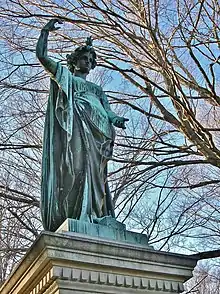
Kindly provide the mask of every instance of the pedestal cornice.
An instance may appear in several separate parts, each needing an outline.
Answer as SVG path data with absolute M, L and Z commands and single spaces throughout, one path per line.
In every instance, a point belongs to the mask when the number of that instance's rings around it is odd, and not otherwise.
M 180 293 L 183 288 L 183 282 L 192 276 L 192 272 L 198 259 L 185 255 L 168 253 L 144 248 L 144 246 L 140 246 L 102 239 L 74 233 L 56 234 L 58 233 L 43 232 L 33 245 L 19 265 L 1 288 L 0 293 L 5 294 L 20 294 L 59 293 L 63 294 L 76 293 L 119 293 L 155 293 Z

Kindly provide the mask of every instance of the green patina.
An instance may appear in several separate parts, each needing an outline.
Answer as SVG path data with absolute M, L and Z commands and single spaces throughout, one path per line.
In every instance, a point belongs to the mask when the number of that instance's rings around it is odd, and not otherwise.
M 51 77 L 51 82 L 49 100 L 46 114 L 43 147 L 42 180 L 42 189 L 41 206 L 43 225 L 46 230 L 54 231 L 68 218 L 79 220 L 85 222 L 92 222 L 105 216 L 110 216 L 114 218 L 114 210 L 112 201 L 107 182 L 107 163 L 112 155 L 115 132 L 112 124 L 121 128 L 125 128 L 125 122 L 127 119 L 120 117 L 111 111 L 109 103 L 106 96 L 101 87 L 93 83 L 86 81 L 86 77 L 89 72 L 96 64 L 95 60 L 96 56 L 94 50 L 91 45 L 91 38 L 89 45 L 78 47 L 73 54 L 67 56 L 69 61 L 68 68 L 60 64 L 55 62 L 47 56 L 47 40 L 49 32 L 55 30 L 54 24 L 61 21 L 54 19 L 49 22 L 42 30 L 36 49 L 37 56 L 42 64 L 49 73 Z

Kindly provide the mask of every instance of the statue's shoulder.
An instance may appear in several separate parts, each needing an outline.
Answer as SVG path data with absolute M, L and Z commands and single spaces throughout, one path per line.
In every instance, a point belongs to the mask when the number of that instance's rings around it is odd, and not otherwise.
M 90 87 L 92 87 L 101 93 L 102 91 L 103 93 L 103 90 L 101 86 L 96 84 L 96 83 L 90 81 L 86 81 L 87 85 Z
M 62 78 L 63 79 L 67 78 L 70 73 L 69 69 L 65 66 L 59 62 L 57 64 L 56 74 L 55 76 L 59 81 Z

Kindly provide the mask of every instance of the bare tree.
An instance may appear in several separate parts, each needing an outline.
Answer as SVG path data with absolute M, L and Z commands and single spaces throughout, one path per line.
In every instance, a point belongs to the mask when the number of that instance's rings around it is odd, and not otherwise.
M 194 294 L 192 293 L 199 294 L 218 294 L 220 290 L 219 268 L 219 262 L 217 262 L 213 260 L 212 260 L 208 263 L 200 263 L 196 270 L 195 271 L 194 276 L 191 280 L 186 283 L 186 290 L 183 294 Z

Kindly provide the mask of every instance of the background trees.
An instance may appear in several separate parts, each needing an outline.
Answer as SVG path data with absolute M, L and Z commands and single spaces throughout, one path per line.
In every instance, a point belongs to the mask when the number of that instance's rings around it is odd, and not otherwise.
M 43 122 L 49 83 L 48 76 L 35 58 L 35 44 L 41 28 L 52 16 L 65 21 L 61 29 L 50 35 L 50 54 L 59 61 L 65 62 L 65 54 L 71 52 L 74 45 L 82 44 L 87 36 L 92 34 L 98 55 L 99 66 L 89 78 L 103 86 L 116 112 L 131 119 L 125 132 L 118 129 L 113 160 L 109 168 L 110 182 L 118 219 L 127 223 L 128 228 L 133 228 L 149 234 L 150 242 L 156 249 L 178 251 L 186 253 L 218 248 L 220 231 L 219 226 L 219 172 L 220 162 L 219 139 L 219 75 L 219 1 L 163 1 L 143 1 L 139 0 L 111 1 L 104 0 L 70 1 L 58 1 L 54 0 L 38 1 L 19 0 L 2 3 L 0 8 L 1 22 L 1 65 L 0 80 L 1 102 L 0 147 L 1 151 L 0 202 L 2 210 L 1 234 L 2 258 L 18 258 L 35 238 L 41 229 L 39 211 L 40 179 L 40 168 Z

